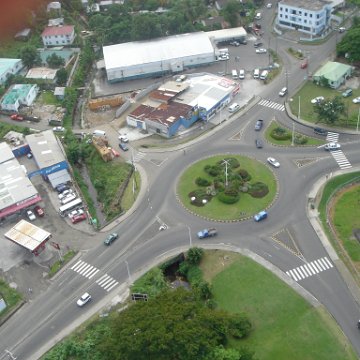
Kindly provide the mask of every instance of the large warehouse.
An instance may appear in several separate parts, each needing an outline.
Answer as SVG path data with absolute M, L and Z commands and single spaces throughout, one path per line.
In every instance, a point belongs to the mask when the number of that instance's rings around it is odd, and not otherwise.
M 215 62 L 215 50 L 207 34 L 203 32 L 184 34 L 151 40 L 125 43 L 103 47 L 104 60 L 109 83 L 145 77 L 149 77 L 182 71 L 185 69 Z

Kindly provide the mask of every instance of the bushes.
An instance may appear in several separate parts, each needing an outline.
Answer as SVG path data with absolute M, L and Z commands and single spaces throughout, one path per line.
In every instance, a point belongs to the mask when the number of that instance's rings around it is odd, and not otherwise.
M 247 182 L 251 180 L 251 176 L 248 172 L 247 170 L 243 169 L 239 169 L 238 173 L 242 180 Z
M 291 138 L 292 134 L 285 129 L 281 127 L 276 127 L 271 133 L 270 135 L 273 139 L 281 141 L 288 140 Z
M 261 182 L 257 182 L 253 184 L 252 185 L 248 192 L 252 197 L 257 198 L 261 198 L 267 195 L 269 191 L 268 186 L 265 184 Z
M 218 200 L 226 204 L 233 204 L 239 201 L 240 197 L 238 194 L 234 195 L 230 194 L 231 195 L 224 193 L 226 192 L 220 192 L 218 195 Z
M 213 177 L 215 177 L 221 174 L 223 170 L 220 165 L 207 165 L 204 167 L 204 171 L 208 174 Z
M 195 181 L 196 185 L 201 186 L 205 186 L 203 187 L 211 185 L 211 182 L 208 180 L 204 178 L 200 177 L 197 177 Z

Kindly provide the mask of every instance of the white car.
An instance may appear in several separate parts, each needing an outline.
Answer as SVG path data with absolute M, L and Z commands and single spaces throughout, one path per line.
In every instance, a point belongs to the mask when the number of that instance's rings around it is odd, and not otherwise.
M 119 141 L 126 143 L 130 142 L 128 141 L 130 140 L 126 137 L 128 136 L 123 135 L 121 135 L 118 137 Z
M 263 48 L 258 48 L 260 49 L 256 49 L 256 53 L 259 54 L 263 54 L 267 53 L 267 50 Z
M 69 194 L 66 196 L 61 200 L 61 204 L 64 205 L 76 199 L 77 196 L 73 193 L 72 193 L 70 194 Z
M 31 210 L 27 210 L 26 214 L 29 220 L 32 221 L 36 220 L 36 216 L 35 215 Z
M 357 97 L 353 99 L 352 102 L 356 104 L 359 103 L 360 103 L 360 97 Z
M 229 54 L 222 54 L 219 56 L 219 60 L 222 61 L 229 60 L 230 59 Z
M 53 131 L 56 132 L 64 132 L 65 130 L 65 128 L 60 126 L 57 126 L 53 128 Z
M 323 96 L 319 96 L 311 100 L 311 103 L 314 104 L 318 104 L 323 101 L 324 101 L 324 97 Z
M 269 9 L 272 8 L 272 4 L 270 3 L 269 3 L 265 6 Z
M 334 150 L 337 150 L 341 148 L 341 145 L 338 143 L 333 142 L 331 143 L 327 143 L 324 148 L 326 148 L 324 149 L 330 151 Z
M 69 189 L 64 191 L 58 195 L 59 200 L 61 200 L 65 197 L 71 194 L 73 194 L 73 193 L 72 189 Z
M 267 158 L 268 163 L 272 165 L 273 167 L 278 168 L 280 167 L 280 163 L 274 158 L 270 157 Z
M 77 301 L 77 305 L 80 307 L 84 306 L 87 303 L 91 300 L 91 295 L 88 293 L 84 293 Z
M 80 208 L 81 209 L 78 209 L 71 211 L 68 215 L 69 218 L 71 218 L 77 215 L 79 215 L 84 214 L 84 210 Z

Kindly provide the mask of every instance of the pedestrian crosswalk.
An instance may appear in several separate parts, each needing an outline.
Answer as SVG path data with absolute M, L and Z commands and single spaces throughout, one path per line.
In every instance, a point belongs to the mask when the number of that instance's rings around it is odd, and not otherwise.
M 87 278 L 90 279 L 97 274 L 100 270 L 93 266 L 81 260 L 80 260 L 75 264 L 70 268 L 70 269 Z M 117 285 L 118 285 L 118 281 L 117 281 L 107 274 L 105 274 L 95 281 L 100 286 L 105 290 L 109 292 L 110 291 Z
M 117 281 L 107 274 L 105 274 L 96 281 L 96 283 L 108 292 L 112 290 L 117 284 L 118 286 L 118 281 Z
M 131 164 L 132 162 L 137 163 L 141 161 L 146 155 L 146 153 L 141 152 L 137 151 L 135 152 L 133 152 L 132 155 L 131 159 L 127 161 L 127 162 Z
M 329 132 L 327 132 L 326 140 L 329 142 L 338 142 L 339 137 L 339 133 Z
M 81 275 L 90 279 L 99 272 L 99 269 L 81 260 L 79 260 L 76 264 L 71 267 L 71 269 Z
M 335 160 L 338 164 L 341 169 L 347 169 L 352 167 L 351 163 L 348 160 L 342 150 L 334 150 L 336 151 L 331 151 L 331 154 Z
M 311 276 L 315 275 L 326 270 L 333 268 L 333 265 L 326 256 L 322 258 L 318 259 L 306 264 L 300 266 L 291 270 L 290 270 L 285 273 L 294 280 L 299 281 Z
M 285 106 L 282 104 L 277 103 L 272 101 L 263 99 L 259 103 L 259 105 L 271 108 L 275 110 L 281 111 L 285 111 Z

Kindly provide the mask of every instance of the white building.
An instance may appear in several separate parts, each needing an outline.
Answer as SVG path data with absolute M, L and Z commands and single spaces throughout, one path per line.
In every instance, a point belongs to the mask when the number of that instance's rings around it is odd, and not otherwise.
M 21 59 L 0 58 L 0 85 L 4 84 L 10 75 L 17 74 L 23 67 L 23 65 Z
M 44 31 L 43 31 L 41 35 L 43 42 L 44 46 L 50 46 L 69 45 L 73 43 L 75 36 L 75 27 L 72 25 L 66 25 L 62 26 L 58 26 L 46 27 Z
M 215 52 L 212 44 L 208 36 L 203 31 L 198 33 L 184 34 L 155 39 L 147 41 L 140 41 L 107 46 L 103 47 L 104 60 L 108 81 L 113 82 L 172 73 L 180 72 L 187 68 L 194 67 L 211 63 L 215 61 Z
M 38 86 L 34 84 L 15 84 L 10 87 L 3 97 L 1 103 L 1 110 L 17 111 L 21 105 L 30 106 L 35 100 L 39 90 Z
M 332 2 L 323 0 L 283 0 L 278 3 L 277 25 L 284 28 L 295 30 L 312 35 L 321 35 L 329 26 L 332 8 Z

